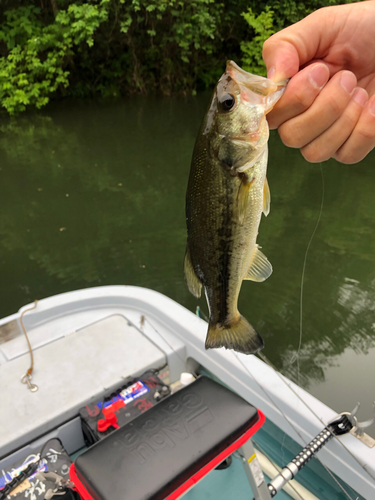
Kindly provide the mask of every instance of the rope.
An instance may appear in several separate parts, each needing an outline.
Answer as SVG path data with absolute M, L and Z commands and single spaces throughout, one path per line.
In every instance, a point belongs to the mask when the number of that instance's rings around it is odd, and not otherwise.
M 20 321 L 23 332 L 26 338 L 30 354 L 31 362 L 30 368 L 28 370 L 25 375 L 26 377 L 30 377 L 33 371 L 34 367 L 34 361 L 32 348 L 27 334 L 23 323 L 23 315 L 27 312 L 32 310 L 36 308 L 38 300 L 35 300 L 34 304 L 35 305 L 23 311 L 20 317 Z

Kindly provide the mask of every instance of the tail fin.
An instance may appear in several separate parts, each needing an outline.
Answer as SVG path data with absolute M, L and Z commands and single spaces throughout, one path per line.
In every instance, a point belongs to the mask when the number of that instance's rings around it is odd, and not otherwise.
M 208 330 L 205 346 L 206 349 L 223 347 L 230 349 L 246 354 L 254 354 L 262 349 L 265 346 L 263 340 L 251 324 L 241 315 L 240 315 L 238 320 L 227 326 L 216 324 L 210 324 Z

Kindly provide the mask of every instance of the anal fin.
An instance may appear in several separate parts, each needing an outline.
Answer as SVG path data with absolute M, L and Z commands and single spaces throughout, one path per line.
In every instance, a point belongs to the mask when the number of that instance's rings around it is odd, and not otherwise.
M 266 256 L 259 250 L 259 246 L 256 244 L 253 254 L 250 266 L 246 276 L 243 279 L 259 282 L 265 281 L 272 273 L 273 269 L 271 264 L 268 260 Z
M 196 298 L 200 298 L 201 294 L 202 284 L 196 274 L 193 267 L 191 260 L 190 251 L 187 245 L 184 263 L 184 269 L 185 279 L 189 290 Z

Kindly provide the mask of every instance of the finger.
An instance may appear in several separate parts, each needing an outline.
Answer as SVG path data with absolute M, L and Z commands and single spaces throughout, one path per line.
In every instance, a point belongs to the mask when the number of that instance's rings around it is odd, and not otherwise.
M 361 88 L 356 88 L 348 105 L 344 112 L 325 132 L 301 149 L 302 154 L 306 160 L 313 163 L 325 161 L 334 156 L 339 149 L 350 136 L 355 128 L 368 99 L 367 91 Z
M 286 121 L 306 111 L 311 105 L 329 79 L 329 71 L 326 65 L 322 63 L 318 63 L 307 67 L 295 75 L 290 81 L 287 86 L 283 96 L 272 111 L 267 117 L 270 128 L 274 129 Z
M 282 32 L 280 32 L 270 37 L 265 43 L 264 42 L 262 56 L 267 68 L 267 77 L 275 81 L 281 81 L 293 77 L 298 72 L 300 65 L 300 56 L 295 46 L 287 40 L 276 40 Z
M 341 71 L 335 75 L 325 86 L 313 103 L 305 112 L 293 118 L 282 124 L 279 128 L 279 134 L 283 142 L 288 146 L 296 148 L 302 148 L 314 140 L 326 130 L 339 118 L 346 108 L 351 98 L 351 94 L 355 87 L 357 82 L 355 75 L 349 71 Z
M 276 81 L 294 76 L 298 71 L 299 67 L 315 58 L 321 59 L 325 54 L 327 50 L 338 36 L 340 29 L 340 23 L 333 22 L 334 18 L 339 14 L 337 7 L 326 7 L 311 14 L 304 19 L 281 31 L 270 37 L 263 45 L 263 58 L 267 67 L 268 77 Z M 344 11 L 341 7 L 340 14 Z
M 334 156 L 335 159 L 342 163 L 351 164 L 359 162 L 375 147 L 375 96 L 372 96 L 365 107 L 351 135 Z

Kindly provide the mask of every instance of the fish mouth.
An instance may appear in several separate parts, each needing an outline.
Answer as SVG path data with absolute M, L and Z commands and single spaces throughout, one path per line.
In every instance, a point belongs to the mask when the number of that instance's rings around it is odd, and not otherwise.
M 274 82 L 268 78 L 252 74 L 246 71 L 241 68 L 233 61 L 229 60 L 226 66 L 226 72 L 238 85 L 242 85 L 246 87 L 250 91 L 265 97 L 267 97 L 276 92 L 281 90 L 285 88 L 289 80 L 285 80 L 278 82 Z

